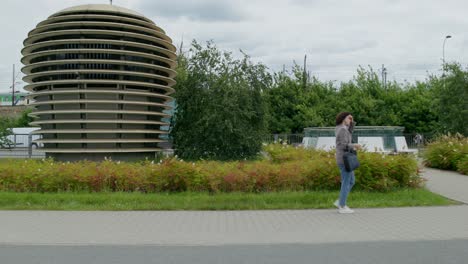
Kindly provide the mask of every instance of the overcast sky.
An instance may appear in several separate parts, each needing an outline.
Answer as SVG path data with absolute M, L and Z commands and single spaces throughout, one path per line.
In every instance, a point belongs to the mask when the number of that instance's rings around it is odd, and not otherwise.
M 240 49 L 252 57 L 252 61 L 264 63 L 271 71 L 290 70 L 294 62 L 302 65 L 305 53 L 307 56 L 307 66 L 311 74 L 323 81 L 346 81 L 352 79 L 358 66 L 370 66 L 379 71 L 383 63 L 388 71 L 387 80 L 406 81 L 424 80 L 429 74 L 440 74 L 443 42 L 446 35 L 453 35 L 445 44 L 445 58 L 447 62 L 457 61 L 466 67 L 468 63 L 468 1 L 462 0 L 281 0 L 113 0 L 113 4 L 134 10 L 153 20 L 156 24 L 164 29 L 177 47 L 183 39 L 186 49 L 193 38 L 201 42 L 213 40 L 220 49 L 232 51 L 236 57 L 240 57 Z M 23 66 L 20 62 L 22 43 L 28 32 L 50 15 L 67 7 L 84 4 L 109 4 L 107 0 L 3 0 L 0 12 L 0 31 L 2 37 L 0 53 L 0 92 L 7 92 L 12 82 L 12 65 L 16 63 L 16 70 Z M 21 73 L 17 81 L 21 81 Z

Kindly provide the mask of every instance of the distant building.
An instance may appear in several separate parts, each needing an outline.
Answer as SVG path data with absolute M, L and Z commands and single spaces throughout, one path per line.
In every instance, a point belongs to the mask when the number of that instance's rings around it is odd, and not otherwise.
M 38 118 L 31 124 L 42 128 L 34 132 L 43 136 L 37 143 L 42 143 L 47 156 L 62 160 L 101 160 L 107 157 L 120 160 L 135 160 L 154 157 L 156 152 L 161 151 L 160 144 L 166 141 L 163 135 L 167 134 L 169 104 L 172 100 L 175 71 L 176 49 L 171 40 L 153 21 L 134 11 L 113 5 L 83 5 L 65 9 L 52 15 L 30 32 L 24 42 L 22 63 L 26 65 L 22 70 L 25 76 L 23 80 L 29 83 L 24 89 L 31 92 L 29 96 L 35 109 L 32 114 Z
M 0 106 L 12 106 L 12 93 L 0 93 Z M 26 105 L 28 102 L 27 97 L 26 99 L 27 93 L 15 93 L 15 105 Z

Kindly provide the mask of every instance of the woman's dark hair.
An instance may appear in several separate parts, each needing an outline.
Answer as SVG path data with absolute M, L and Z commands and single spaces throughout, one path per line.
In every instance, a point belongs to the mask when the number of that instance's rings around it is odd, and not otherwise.
M 338 125 L 342 124 L 343 120 L 348 116 L 352 114 L 349 112 L 342 112 L 340 113 L 336 116 L 336 125 Z

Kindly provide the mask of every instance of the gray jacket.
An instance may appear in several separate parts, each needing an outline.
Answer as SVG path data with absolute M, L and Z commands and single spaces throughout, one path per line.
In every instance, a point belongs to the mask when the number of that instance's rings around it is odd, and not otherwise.
M 350 127 L 344 125 L 340 125 L 336 126 L 335 130 L 336 142 L 336 160 L 337 164 L 344 164 L 343 159 L 343 155 L 346 148 L 354 149 L 354 144 L 352 144 L 352 132 L 354 125 L 353 123 Z

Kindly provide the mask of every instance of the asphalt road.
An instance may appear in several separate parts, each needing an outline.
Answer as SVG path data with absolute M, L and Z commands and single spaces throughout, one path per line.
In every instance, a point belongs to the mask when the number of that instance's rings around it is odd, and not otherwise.
M 71 246 L 23 245 L 8 245 L 0 246 L 0 263 L 17 264 L 31 263 L 40 264 L 53 264 L 57 263 L 78 264 L 87 263 L 114 264 L 129 263 L 133 264 L 146 263 L 177 264 L 181 263 L 202 264 L 251 264 L 281 264 L 285 263 L 296 264 L 308 263 L 333 264 L 343 263 L 378 264 L 466 264 L 468 259 L 468 240 L 445 240 L 443 241 L 402 241 L 380 242 L 361 242 L 322 244 L 287 244 L 265 245 L 231 245 L 209 246 Z

